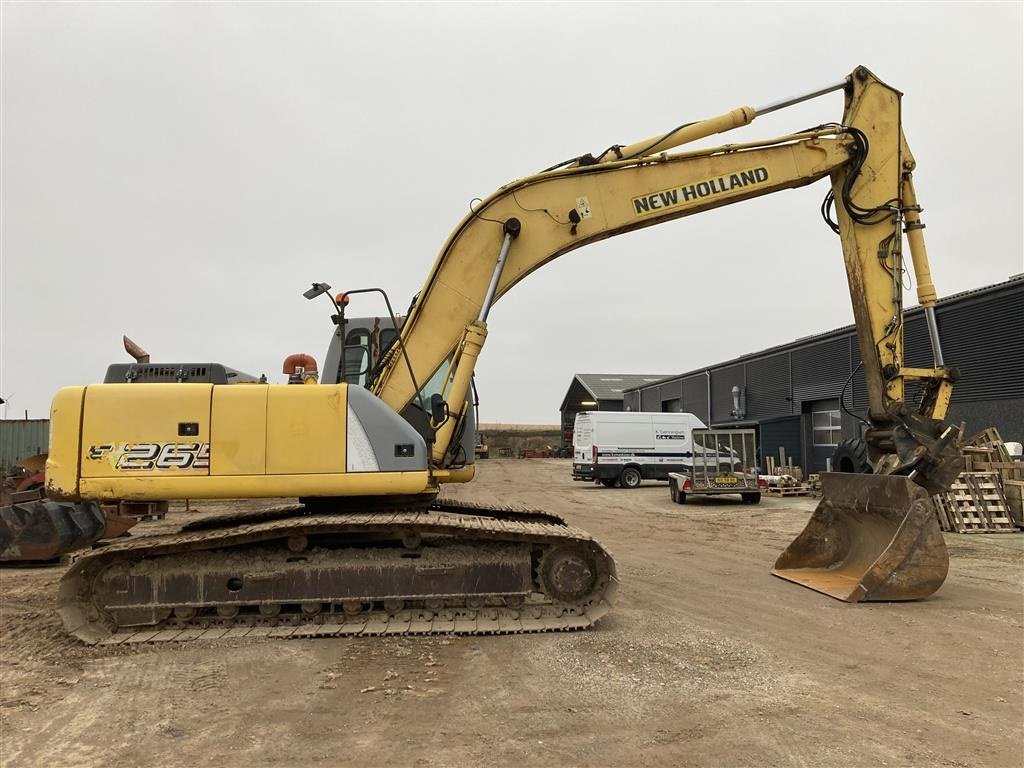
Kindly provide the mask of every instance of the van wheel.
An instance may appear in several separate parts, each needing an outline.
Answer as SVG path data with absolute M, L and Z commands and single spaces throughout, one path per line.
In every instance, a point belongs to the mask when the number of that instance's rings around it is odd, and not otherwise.
M 637 488 L 641 484 L 642 478 L 640 471 L 634 467 L 628 467 L 623 469 L 620 476 L 620 483 L 623 488 Z
M 616 486 L 617 480 L 613 479 L 602 479 L 599 481 L 602 486 L 609 488 Z
M 744 493 L 740 495 L 744 504 L 758 504 L 761 499 L 761 493 Z

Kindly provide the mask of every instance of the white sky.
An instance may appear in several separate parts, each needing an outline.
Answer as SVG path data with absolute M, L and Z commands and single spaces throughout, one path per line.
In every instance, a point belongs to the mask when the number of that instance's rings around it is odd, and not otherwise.
M 636 140 L 743 105 L 758 106 L 839 80 L 861 63 L 904 93 L 904 128 L 919 166 L 915 176 L 939 296 L 1001 281 L 1022 270 L 1022 3 L 352 4 L 2 3 L 2 286 L 0 386 L 8 418 L 45 417 L 57 387 L 100 381 L 108 363 L 128 360 L 119 341 L 125 332 L 161 361 L 219 362 L 281 382 L 280 363 L 291 352 L 309 352 L 321 362 L 331 330 L 326 300 L 308 302 L 299 295 L 313 280 L 336 288 L 383 287 L 402 311 L 421 286 L 440 246 L 470 205 L 506 182 L 577 155 Z M 477 374 L 484 422 L 552 423 L 574 372 L 679 373 L 853 322 L 839 245 L 817 212 L 828 182 L 820 183 L 608 240 L 570 253 L 527 279 L 495 306 Z M 843 97 L 838 93 L 760 119 L 728 140 L 767 138 L 841 118 Z M 383 314 L 377 299 L 354 299 L 351 316 Z

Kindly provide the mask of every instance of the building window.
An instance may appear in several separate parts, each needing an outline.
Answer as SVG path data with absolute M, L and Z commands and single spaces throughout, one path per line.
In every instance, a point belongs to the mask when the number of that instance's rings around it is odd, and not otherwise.
M 813 446 L 837 446 L 841 439 L 841 416 L 839 410 L 825 410 L 823 411 L 813 411 L 812 418 Z

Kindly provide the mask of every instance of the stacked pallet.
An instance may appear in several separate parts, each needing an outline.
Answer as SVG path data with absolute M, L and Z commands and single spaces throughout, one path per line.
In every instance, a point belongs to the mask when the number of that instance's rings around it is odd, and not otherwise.
M 997 473 L 1011 518 L 1017 527 L 1024 528 L 1024 461 L 1019 459 L 1015 460 L 1007 448 L 998 431 L 994 428 L 989 428 L 968 439 L 962 447 L 967 471 Z
M 947 493 L 933 496 L 941 530 L 961 533 L 989 533 L 1014 532 L 1016 527 L 1011 519 L 998 474 L 991 472 L 962 472 Z

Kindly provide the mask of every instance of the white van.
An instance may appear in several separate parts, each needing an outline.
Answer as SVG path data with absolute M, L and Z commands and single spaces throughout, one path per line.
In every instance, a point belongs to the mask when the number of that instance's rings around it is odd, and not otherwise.
M 691 413 L 603 412 L 582 412 L 576 415 L 573 438 L 573 479 L 599 482 L 608 487 L 618 484 L 625 488 L 636 488 L 643 479 L 667 480 L 669 472 L 688 472 L 694 465 L 692 430 L 705 428 L 704 423 Z M 724 468 L 731 468 L 736 461 L 728 456 L 714 456 L 710 461 L 716 468 L 724 461 Z M 697 463 L 702 466 L 708 459 L 697 456 Z M 706 453 L 700 448 L 698 454 Z

